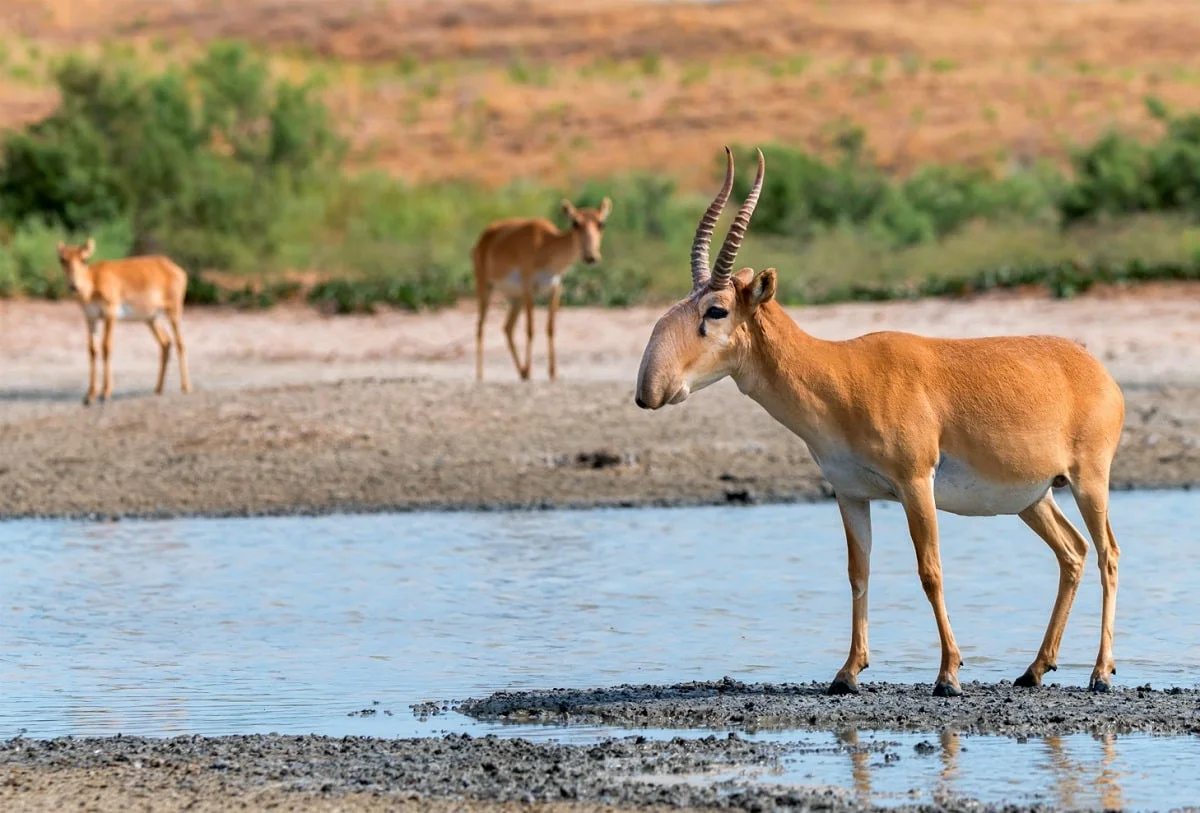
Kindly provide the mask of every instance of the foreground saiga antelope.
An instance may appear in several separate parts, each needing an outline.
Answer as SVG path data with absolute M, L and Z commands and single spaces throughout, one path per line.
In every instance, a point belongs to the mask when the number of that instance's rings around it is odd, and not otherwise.
M 611 210 L 611 200 L 605 197 L 598 209 L 576 207 L 564 198 L 562 208 L 570 222 L 570 228 L 563 232 L 545 218 L 516 218 L 499 220 L 488 226 L 477 241 L 472 252 L 478 303 L 478 316 L 476 342 L 477 380 L 483 379 L 483 333 L 492 290 L 499 289 L 510 303 L 504 327 L 508 347 L 521 379 L 530 379 L 534 329 L 533 310 L 535 296 L 549 294 L 547 332 L 549 351 L 549 379 L 554 380 L 557 374 L 554 340 L 556 316 L 560 301 L 562 276 L 580 257 L 587 265 L 599 261 L 602 232 Z M 513 334 L 522 306 L 526 316 L 526 344 L 523 364 L 518 354 Z
M 117 320 L 146 322 L 160 347 L 160 363 L 155 393 L 162 394 L 172 340 L 158 318 L 163 315 L 170 323 L 179 359 L 182 391 L 187 394 L 191 389 L 180 322 L 187 283 L 187 273 L 164 256 L 150 256 L 87 264 L 96 246 L 90 237 L 85 245 L 77 247 L 58 242 L 58 256 L 72 293 L 82 306 L 88 326 L 89 358 L 89 387 L 83 403 L 88 406 L 97 395 L 96 359 L 100 324 L 104 327 L 102 350 L 104 367 L 104 381 L 100 396 L 101 402 L 111 397 L 113 382 L 110 360 L 114 325 Z
M 836 495 L 848 544 L 848 567 L 852 598 L 852 634 L 849 656 L 828 690 L 834 694 L 857 692 L 857 675 L 868 666 L 867 612 L 872 499 L 901 502 L 915 548 L 920 581 L 933 609 L 941 645 L 941 662 L 933 695 L 958 696 L 960 658 L 944 603 L 936 508 L 963 515 L 1016 514 L 1051 547 L 1058 561 L 1061 578 L 1042 648 L 1016 685 L 1038 686 L 1045 672 L 1055 669 L 1058 649 L 1086 558 L 1087 542 L 1063 515 L 1052 498 L 1051 488 L 1069 485 L 1096 548 L 1103 592 L 1100 649 L 1089 685 L 1095 691 L 1108 691 L 1115 670 L 1112 649 L 1119 551 L 1108 520 L 1109 473 L 1124 421 L 1122 392 L 1100 363 L 1077 344 L 1061 338 L 1042 336 L 947 340 L 883 331 L 840 342 L 824 341 L 806 334 L 774 299 L 777 271 L 732 268 L 761 189 L 765 165 L 760 151 L 757 177 L 709 273 L 708 252 L 713 230 L 732 188 L 733 162 L 731 153 L 724 185 L 701 220 L 691 249 L 692 292 L 658 319 L 644 352 L 636 387 L 636 405 L 650 410 L 681 402 L 692 393 L 728 376 L 769 414 L 804 440 Z

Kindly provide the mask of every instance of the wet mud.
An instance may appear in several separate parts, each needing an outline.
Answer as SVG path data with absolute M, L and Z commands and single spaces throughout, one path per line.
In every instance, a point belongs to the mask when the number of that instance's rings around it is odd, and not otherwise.
M 894 743 L 814 745 L 749 742 L 733 734 L 692 739 L 652 740 L 641 737 L 611 739 L 590 745 L 537 744 L 522 740 L 450 735 L 440 739 L 391 740 L 351 737 L 347 738 L 258 736 L 153 740 L 127 738 L 33 741 L 18 739 L 0 743 L 0 804 L 7 810 L 59 809 L 63 801 L 85 810 L 165 810 L 277 809 L 290 810 L 488 810 L 500 805 L 518 805 L 520 809 L 581 813 L 603 807 L 610 810 L 695 809 L 860 811 L 873 809 L 845 789 L 820 785 L 770 785 L 769 775 L 783 757 L 817 752 L 872 756 L 888 761 L 901 758 Z M 889 809 L 904 811 L 985 811 L 1014 809 L 1009 805 L 982 804 L 970 799 L 940 796 L 935 804 L 909 804 Z
M 270 790 L 298 800 L 364 794 L 394 800 L 446 799 L 525 803 L 599 803 L 621 807 L 724 807 L 760 810 L 768 806 L 838 810 L 858 809 L 843 791 L 835 789 L 738 788 L 721 781 L 679 781 L 684 777 L 715 775 L 734 768 L 769 767 L 794 746 L 747 742 L 734 735 L 657 742 L 640 737 L 607 740 L 593 745 L 534 744 L 523 740 L 451 735 L 438 739 L 389 740 L 366 738 L 285 737 L 266 735 L 216 738 L 189 737 L 161 740 L 120 737 L 102 739 L 12 740 L 0 745 L 0 800 L 18 804 L 43 792 L 56 775 L 63 781 L 78 782 L 80 777 L 108 776 L 108 787 L 137 783 L 166 793 L 197 792 L 205 796 L 244 797 Z M 884 745 L 835 746 L 844 750 L 880 750 Z
M 849 790 L 821 785 L 771 785 L 771 775 L 787 760 L 817 753 L 858 754 L 888 762 L 933 751 L 927 742 L 908 749 L 883 737 L 863 744 L 848 736 L 833 744 L 758 741 L 724 731 L 665 739 L 634 735 L 581 745 L 452 734 L 439 738 L 396 739 L 267 735 L 154 739 L 125 737 L 37 740 L 18 738 L 0 743 L 0 809 L 13 810 L 87 809 L 96 811 L 265 809 L 300 810 L 500 810 L 508 807 L 574 813 L 598 809 L 701 809 L 854 811 L 872 809 Z M 1081 732 L 1146 732 L 1179 735 L 1200 734 L 1200 691 L 1180 689 L 1119 688 L 1105 695 L 1056 686 L 1021 691 L 1008 684 L 965 684 L 963 698 L 932 698 L 926 685 L 865 684 L 858 697 L 827 697 L 819 684 L 746 684 L 726 678 L 715 682 L 497 694 L 455 704 L 418 704 L 411 711 L 423 716 L 461 712 L 480 719 L 556 723 L 592 723 L 655 728 L 714 727 L 749 731 L 781 728 L 852 730 L 897 729 L 1004 734 L 1017 738 Z M 939 795 L 936 800 L 890 807 L 895 810 L 1009 810 L 1017 808 Z
M 476 719 L 493 721 L 594 724 L 628 727 L 733 729 L 747 732 L 778 729 L 954 730 L 966 734 L 997 734 L 1017 737 L 1138 732 L 1166 735 L 1200 734 L 1200 691 L 1173 687 L 1117 687 L 1106 693 L 1093 693 L 1083 688 L 1049 685 L 1034 689 L 1017 688 L 1007 681 L 995 684 L 964 683 L 961 698 L 932 698 L 930 685 L 863 683 L 857 696 L 828 696 L 825 683 L 789 684 L 748 684 L 727 678 L 719 681 L 686 683 L 671 686 L 631 685 L 589 690 L 560 689 L 525 692 L 503 692 L 458 703 L 457 710 Z

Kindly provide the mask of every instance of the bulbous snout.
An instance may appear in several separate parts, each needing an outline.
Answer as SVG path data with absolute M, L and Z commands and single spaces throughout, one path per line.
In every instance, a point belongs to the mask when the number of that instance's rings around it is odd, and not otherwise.
M 637 406 L 643 409 L 656 410 L 668 404 L 678 404 L 688 396 L 688 386 L 669 370 L 658 344 L 652 339 L 644 353 L 638 375 L 634 401 Z
M 590 265 L 596 264 L 601 258 L 599 252 L 591 253 L 585 252 L 582 257 L 585 264 Z

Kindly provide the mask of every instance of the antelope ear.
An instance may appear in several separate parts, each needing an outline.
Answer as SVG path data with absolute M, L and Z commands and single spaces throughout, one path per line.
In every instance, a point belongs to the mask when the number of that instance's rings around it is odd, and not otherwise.
M 561 202 L 562 211 L 573 220 L 577 217 L 577 211 L 573 204 L 568 200 L 564 198 Z
M 761 272 L 750 282 L 746 293 L 748 302 L 752 307 L 756 308 L 769 301 L 774 297 L 777 285 L 777 273 L 775 268 L 768 268 Z
M 65 243 L 60 239 L 57 243 L 57 252 L 60 259 L 63 257 L 65 247 Z
M 93 253 L 95 249 L 95 242 L 93 238 L 89 236 L 81 254 L 81 258 L 85 260 L 89 258 Z
M 599 208 L 599 214 L 601 219 L 605 221 L 611 212 L 612 206 L 612 202 L 610 198 L 606 196 L 603 199 Z

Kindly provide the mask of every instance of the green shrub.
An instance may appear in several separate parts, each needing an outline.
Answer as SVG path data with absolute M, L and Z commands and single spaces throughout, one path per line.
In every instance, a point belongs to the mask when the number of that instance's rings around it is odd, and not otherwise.
M 886 195 L 887 181 L 880 172 L 863 161 L 859 147 L 851 143 L 843 150 L 840 160 L 834 164 L 827 164 L 801 150 L 771 144 L 762 150 L 769 169 L 754 221 L 755 229 L 765 233 L 795 236 L 805 238 L 840 224 L 862 224 L 878 211 Z M 734 198 L 743 200 L 753 179 L 757 158 L 753 150 L 735 150 L 736 163 L 744 169 L 735 177 Z M 722 155 L 720 165 L 723 174 L 724 160 Z
M 1121 216 L 1139 212 L 1172 211 L 1200 212 L 1200 113 L 1175 118 L 1157 99 L 1147 99 L 1151 114 L 1166 123 L 1165 132 L 1157 142 L 1147 145 L 1114 132 L 1107 133 L 1095 143 L 1077 152 L 1073 159 L 1075 179 L 1063 192 L 1059 206 L 1064 224 L 1105 216 Z
M 72 58 L 56 74 L 61 104 L 48 118 L 6 138 L 0 148 L 0 212 L 12 223 L 37 218 L 80 232 L 124 218 L 132 225 L 135 243 L 153 242 L 189 267 L 246 267 L 273 253 L 273 226 L 285 199 L 310 187 L 336 168 L 342 151 L 323 106 L 311 96 L 309 87 L 268 83 L 265 65 L 240 44 L 217 44 L 187 71 L 173 70 L 144 77 L 121 65 Z
M 1038 220 L 1052 211 L 1061 183 L 1056 173 L 1044 167 L 996 178 L 981 170 L 967 167 L 934 165 L 921 168 L 905 181 L 893 181 L 866 160 L 860 131 L 851 130 L 839 137 L 840 156 L 829 164 L 801 150 L 775 145 L 763 149 L 769 169 L 753 226 L 758 232 L 808 239 L 837 228 L 863 227 L 899 247 L 942 239 L 976 220 Z M 752 150 L 738 150 L 737 164 L 744 168 L 735 180 L 735 197 L 743 199 L 751 184 L 756 158 Z

